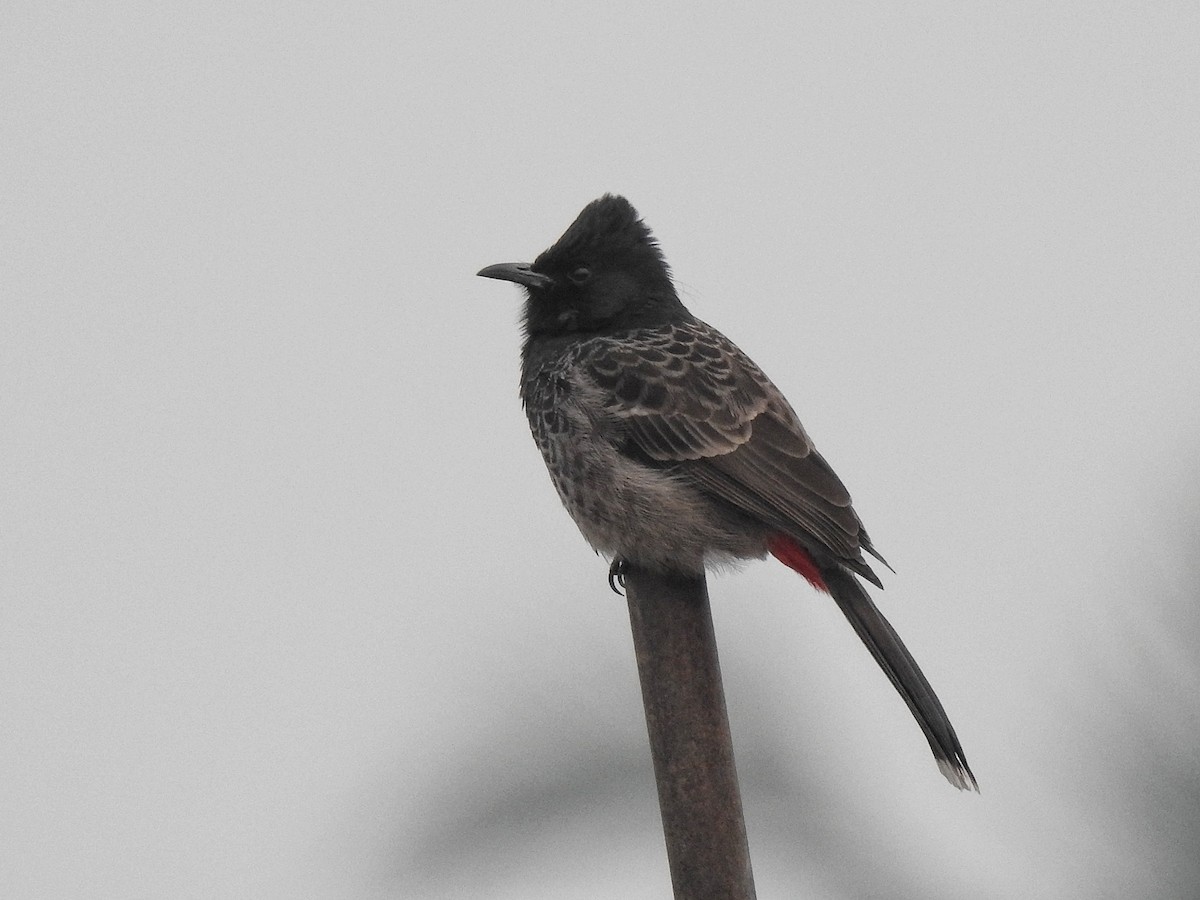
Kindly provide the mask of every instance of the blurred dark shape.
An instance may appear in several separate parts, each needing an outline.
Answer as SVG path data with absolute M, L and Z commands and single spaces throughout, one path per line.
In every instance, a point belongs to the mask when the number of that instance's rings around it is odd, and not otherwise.
M 1128 897 L 1186 900 L 1200 895 L 1200 545 L 1200 518 L 1193 518 L 1178 534 L 1181 546 L 1162 550 L 1161 563 L 1123 570 L 1119 564 L 1097 576 L 1112 592 L 1088 597 L 1086 585 L 1046 592 L 1045 602 L 1075 603 L 1077 626 L 1057 657 L 1037 664 L 1046 689 L 1023 708 L 1040 712 L 1039 720 L 999 722 L 994 733 L 1008 735 L 1008 744 L 989 748 L 993 760 L 1007 756 L 1019 762 L 1017 773 L 986 792 L 975 807 L 949 807 L 961 820 L 936 821 L 937 811 L 886 806 L 854 784 L 828 777 L 815 748 L 781 740 L 782 731 L 759 710 L 732 712 L 752 859 L 761 895 L 800 894 L 816 883 L 826 897 L 944 898 L 1029 896 L 1013 885 L 1038 885 L 1062 898 Z M 578 743 L 549 723 L 467 751 L 442 786 L 427 789 L 425 807 L 436 811 L 416 841 L 399 841 L 390 882 L 397 896 L 487 897 L 497 874 L 530 887 L 528 897 L 553 896 L 540 875 L 548 860 L 570 853 L 578 859 L 580 882 L 571 896 L 611 897 L 611 888 L 593 875 L 606 867 L 643 867 L 650 887 L 667 896 L 662 838 L 645 735 L 632 728 L 602 742 Z M 980 861 L 957 872 L 939 871 L 937 861 L 949 852 Z M 931 844 L 953 834 L 964 843 L 949 849 Z M 916 841 L 898 841 L 896 835 L 916 830 Z M 910 848 L 924 844 L 929 852 L 918 856 Z

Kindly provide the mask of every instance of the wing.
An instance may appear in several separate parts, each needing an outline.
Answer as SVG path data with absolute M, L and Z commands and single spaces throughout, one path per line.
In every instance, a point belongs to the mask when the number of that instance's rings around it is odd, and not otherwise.
M 616 422 L 626 452 L 653 464 L 672 468 L 704 490 L 775 528 L 825 551 L 878 585 L 879 581 L 862 558 L 862 549 L 874 553 L 842 482 L 816 450 L 789 404 L 763 372 L 726 337 L 700 321 L 693 321 L 624 335 L 620 342 L 599 339 L 583 344 L 578 362 L 582 373 L 607 397 L 606 411 Z

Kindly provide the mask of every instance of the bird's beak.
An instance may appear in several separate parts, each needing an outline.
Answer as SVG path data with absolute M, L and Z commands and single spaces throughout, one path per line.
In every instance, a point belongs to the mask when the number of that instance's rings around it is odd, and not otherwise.
M 544 288 L 553 284 L 553 279 L 546 275 L 532 271 L 529 263 L 503 263 L 488 266 L 478 272 L 478 276 L 513 282 L 531 288 Z

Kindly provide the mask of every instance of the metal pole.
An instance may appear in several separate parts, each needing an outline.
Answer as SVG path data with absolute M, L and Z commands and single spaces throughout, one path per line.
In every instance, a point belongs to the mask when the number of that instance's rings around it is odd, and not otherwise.
M 691 578 L 664 575 L 629 566 L 624 578 L 675 899 L 685 900 L 753 900 L 755 892 L 705 577 Z

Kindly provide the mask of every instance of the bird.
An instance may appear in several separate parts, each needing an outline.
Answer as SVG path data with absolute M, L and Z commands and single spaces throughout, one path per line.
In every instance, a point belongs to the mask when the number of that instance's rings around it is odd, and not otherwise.
M 872 601 L 862 582 L 884 587 L 865 555 L 891 568 L 873 545 L 841 480 L 817 450 L 787 399 L 759 367 L 725 335 L 692 314 L 680 300 L 660 244 L 630 202 L 620 195 L 606 194 L 588 204 L 558 240 L 530 263 L 503 263 L 484 267 L 477 275 L 514 283 L 524 289 L 520 395 L 533 436 L 563 504 L 592 548 L 612 560 L 608 581 L 613 587 L 630 565 L 690 577 L 737 561 L 774 557 L 832 598 L 908 706 L 927 739 L 942 774 L 958 789 L 978 791 L 978 784 L 941 702 L 901 638 Z

